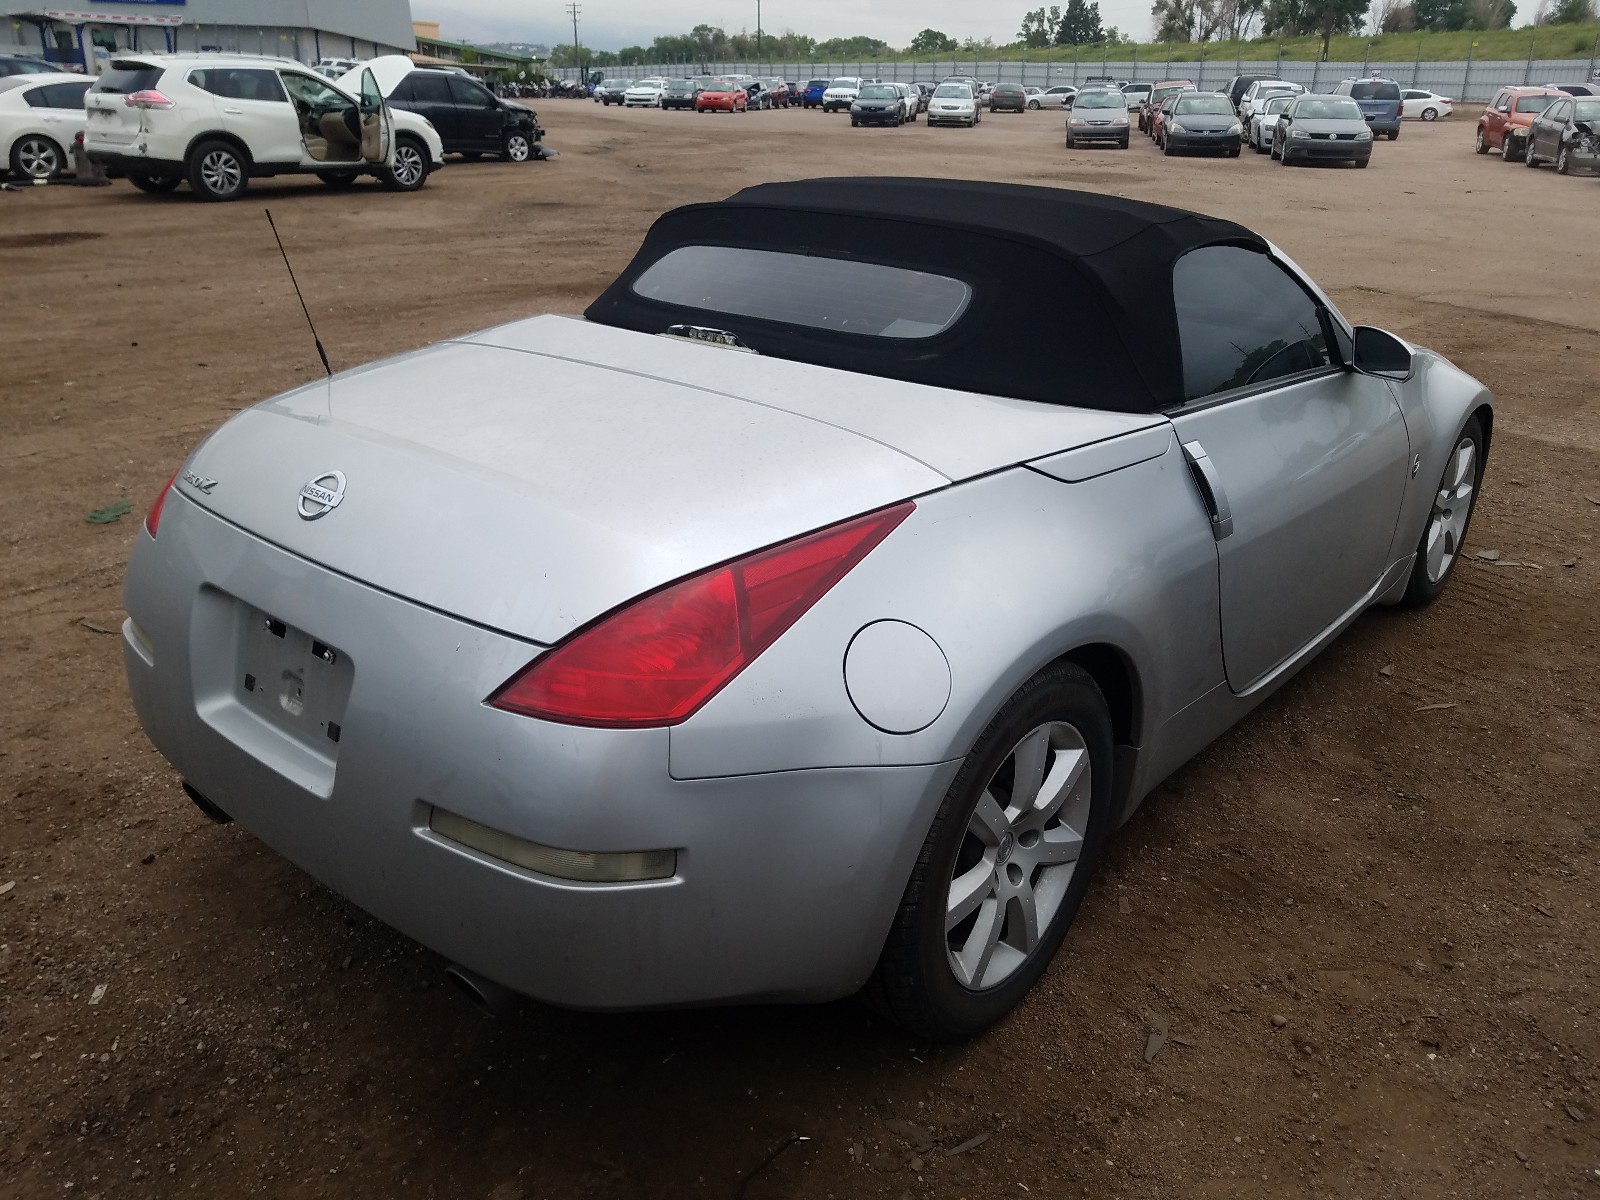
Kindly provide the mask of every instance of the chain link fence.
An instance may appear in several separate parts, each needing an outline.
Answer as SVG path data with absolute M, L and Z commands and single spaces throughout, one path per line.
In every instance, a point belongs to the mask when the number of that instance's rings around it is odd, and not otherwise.
M 1152 83 L 1171 78 L 1189 79 L 1201 90 L 1222 90 L 1236 74 L 1266 74 L 1301 84 L 1313 91 L 1331 88 L 1343 79 L 1376 75 L 1395 81 L 1405 88 L 1425 89 L 1465 102 L 1485 102 L 1504 85 L 1584 83 L 1592 80 L 1598 67 L 1595 59 L 1495 61 L 1359 61 L 1329 62 L 1217 59 L 1174 61 L 1161 56 L 1122 60 L 1064 51 L 1038 60 L 911 62 L 906 61 L 718 63 L 712 73 L 778 77 L 793 81 L 851 76 L 901 82 L 935 82 L 951 75 L 970 75 L 989 82 L 1010 82 L 1036 86 L 1079 85 L 1095 76 L 1110 76 L 1119 81 Z M 703 73 L 695 63 L 667 63 L 610 69 L 607 75 L 636 79 L 657 76 L 676 78 Z M 568 69 L 555 74 L 574 80 L 579 73 Z

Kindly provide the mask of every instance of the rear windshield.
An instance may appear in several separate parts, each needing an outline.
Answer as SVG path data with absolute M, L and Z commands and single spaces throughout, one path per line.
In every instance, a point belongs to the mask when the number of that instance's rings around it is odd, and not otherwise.
M 1193 90 L 1190 85 L 1181 85 L 1157 88 L 1152 91 L 1150 98 L 1153 103 L 1158 104 L 1168 96 L 1184 91 Z
M 1352 101 L 1329 99 L 1319 99 L 1300 102 L 1294 110 L 1293 116 L 1304 119 L 1353 120 L 1364 120 L 1363 115 L 1357 104 Z
M 733 247 L 685 246 L 672 251 L 641 274 L 631 287 L 641 298 L 717 313 L 729 313 L 801 327 L 898 340 L 928 339 L 950 328 L 967 308 L 973 291 L 959 279 L 875 263 Z
M 1399 101 L 1401 97 L 1399 86 L 1393 82 L 1379 81 L 1359 81 L 1352 84 L 1350 90 L 1351 97 L 1358 101 Z
M 1009 94 L 1020 93 L 1024 90 L 1021 85 L 1011 84 L 1000 84 L 995 86 L 994 91 L 1007 93 Z
M 99 92 L 124 95 L 156 87 L 164 72 L 163 68 L 136 64 L 113 62 L 110 68 L 102 73 L 92 89 Z
M 812 79 L 807 82 L 806 89 L 821 88 L 826 89 L 829 85 L 829 81 L 824 79 Z
M 1266 102 L 1265 111 L 1268 115 L 1285 112 L 1292 102 L 1293 97 L 1289 95 L 1275 95 Z
M 1084 92 L 1078 94 L 1073 103 L 1073 109 L 1115 108 L 1119 109 L 1126 108 L 1126 98 L 1119 92 Z
M 1543 111 L 1561 97 L 1541 95 L 1522 97 L 1515 101 L 1515 111 L 1523 113 L 1538 113 Z
M 1176 101 L 1175 110 L 1176 115 L 1233 115 L 1234 110 L 1226 97 L 1206 97 L 1187 97 Z

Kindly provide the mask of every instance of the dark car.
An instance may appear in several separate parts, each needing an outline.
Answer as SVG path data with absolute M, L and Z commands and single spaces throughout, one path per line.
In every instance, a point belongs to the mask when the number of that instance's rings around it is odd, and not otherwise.
M 996 85 L 990 94 L 988 107 L 991 112 L 1008 111 L 1023 113 L 1027 111 L 1028 97 L 1021 84 L 1001 83 Z
M 831 79 L 810 79 L 805 84 L 801 92 L 801 106 L 806 109 L 821 107 L 823 100 L 823 94 L 831 84 Z
M 1242 141 L 1242 127 L 1227 93 L 1180 93 L 1163 125 L 1160 143 L 1164 155 L 1170 156 L 1183 152 L 1205 151 L 1226 153 L 1231 157 L 1239 158 Z
M 662 94 L 661 105 L 662 109 L 685 109 L 692 110 L 696 107 L 695 103 L 702 89 L 700 83 L 694 80 L 670 80 Z
M 546 157 L 539 144 L 544 134 L 532 109 L 499 99 L 477 82 L 448 71 L 417 69 L 408 72 L 387 98 L 392 107 L 410 111 L 426 118 L 439 133 L 445 153 L 460 153 L 471 159 L 494 153 L 506 161 L 521 162 Z
M 793 101 L 788 83 L 781 79 L 773 78 L 763 81 L 764 89 L 770 100 L 768 107 L 789 109 Z
M 1400 134 L 1403 106 L 1401 88 L 1396 81 L 1376 77 L 1361 79 L 1345 79 L 1332 90 L 1332 94 L 1348 96 L 1357 103 L 1374 134 L 1384 134 L 1391 141 L 1397 140 Z
M 1347 95 L 1299 95 L 1280 116 L 1272 137 L 1271 154 L 1285 165 L 1295 162 L 1321 161 L 1352 162 L 1363 169 L 1368 165 L 1375 136 L 1357 102 Z
M 50 63 L 43 60 L 27 56 L 11 55 L 0 55 L 0 77 L 4 77 L 21 74 L 59 73 L 69 71 L 70 67 Z
M 862 85 L 856 98 L 850 105 L 851 126 L 855 127 L 860 125 L 881 124 L 897 126 L 904 124 L 908 118 L 907 107 L 910 103 L 895 83 L 868 83 Z
M 1175 92 L 1196 90 L 1193 81 L 1185 79 L 1173 79 L 1156 82 L 1149 92 L 1145 94 L 1138 104 L 1138 129 L 1154 138 L 1154 117 L 1164 100 Z
M 1278 79 L 1278 75 L 1270 74 L 1239 74 L 1232 78 L 1223 90 L 1233 107 L 1237 111 L 1242 96 L 1252 83 L 1265 80 L 1269 81 Z
M 1575 167 L 1591 172 L 1600 169 L 1600 97 L 1579 96 L 1555 102 L 1535 117 L 1529 128 L 1525 164 L 1534 168 L 1544 162 L 1553 162 L 1558 174 L 1568 174 Z

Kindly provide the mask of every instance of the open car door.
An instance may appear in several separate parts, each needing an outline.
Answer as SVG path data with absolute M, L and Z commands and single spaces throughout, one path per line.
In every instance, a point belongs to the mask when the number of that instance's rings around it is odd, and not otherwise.
M 389 160 L 393 141 L 392 116 L 372 71 L 368 68 L 362 70 L 360 86 L 361 155 L 366 162 L 385 165 Z

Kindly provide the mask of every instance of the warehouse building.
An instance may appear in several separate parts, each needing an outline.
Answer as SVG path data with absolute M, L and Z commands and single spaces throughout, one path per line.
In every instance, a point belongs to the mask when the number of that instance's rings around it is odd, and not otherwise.
M 324 58 L 364 58 L 415 51 L 409 0 L 248 0 L 97 0 L 0 0 L 0 52 L 41 57 L 69 68 L 95 73 L 121 51 L 167 52 L 214 51 L 275 55 L 312 63 Z

